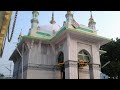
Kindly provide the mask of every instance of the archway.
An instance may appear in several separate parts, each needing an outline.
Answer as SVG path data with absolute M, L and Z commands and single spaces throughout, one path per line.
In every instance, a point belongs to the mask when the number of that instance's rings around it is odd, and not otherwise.
M 61 51 L 58 55 L 58 63 L 60 70 L 61 75 L 61 79 L 65 79 L 65 73 L 64 60 L 64 53 L 62 52 Z
M 78 54 L 78 80 L 80 78 L 84 75 L 82 74 L 84 71 L 85 69 L 85 73 L 87 69 L 88 71 L 89 72 L 89 64 L 91 59 L 91 57 L 88 51 L 84 50 L 81 50 Z M 80 72 L 82 76 L 80 77 Z M 89 78 L 90 76 L 90 72 L 89 74 Z M 83 77 L 83 79 L 84 79 L 84 78 Z

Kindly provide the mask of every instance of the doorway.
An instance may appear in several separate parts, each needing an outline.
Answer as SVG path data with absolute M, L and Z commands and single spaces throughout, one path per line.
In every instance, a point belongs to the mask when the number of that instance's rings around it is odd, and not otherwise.
M 64 58 L 64 53 L 62 52 L 60 52 L 58 56 L 58 63 L 60 67 L 60 72 L 61 76 L 60 74 L 61 78 L 61 79 L 65 79 L 65 71 Z

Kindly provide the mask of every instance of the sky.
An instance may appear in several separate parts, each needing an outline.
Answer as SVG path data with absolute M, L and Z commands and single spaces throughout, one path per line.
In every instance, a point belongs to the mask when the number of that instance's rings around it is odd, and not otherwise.
M 10 67 L 10 63 L 12 67 L 11 68 L 13 74 L 13 66 L 14 66 L 13 62 L 9 60 L 9 58 L 13 52 L 15 48 L 16 44 L 18 41 L 18 37 L 21 31 L 22 33 L 22 35 L 27 35 L 29 30 L 31 26 L 31 22 L 30 21 L 32 18 L 32 11 L 20 11 L 19 10 L 18 15 L 15 28 L 11 42 L 9 43 L 7 39 L 6 38 L 6 43 L 2 58 L 0 58 L 0 73 L 3 73 L 5 75 L 10 75 L 10 70 L 9 72 Z M 94 20 L 96 23 L 96 30 L 98 30 L 97 34 L 104 37 L 108 38 L 112 39 L 111 38 L 115 39 L 116 37 L 120 38 L 120 11 L 92 11 L 93 16 Z M 74 11 L 74 19 L 80 24 L 82 24 L 88 26 L 88 22 L 90 17 L 90 11 Z M 39 25 L 48 25 L 51 19 L 52 11 L 39 11 Z M 66 21 L 65 15 L 66 13 L 66 11 L 54 11 L 55 19 L 56 23 L 61 26 L 63 25 L 63 21 Z M 11 34 L 15 12 L 16 11 L 13 11 L 12 18 L 10 26 L 10 32 Z

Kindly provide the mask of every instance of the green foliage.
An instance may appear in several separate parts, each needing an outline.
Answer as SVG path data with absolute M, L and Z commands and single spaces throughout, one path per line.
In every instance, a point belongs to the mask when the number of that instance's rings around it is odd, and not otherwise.
M 101 56 L 101 65 L 104 65 L 106 62 L 111 61 L 110 64 L 109 64 L 105 67 L 101 69 L 102 72 L 106 74 L 112 78 L 116 79 L 120 79 L 120 39 L 116 38 L 116 40 L 111 39 L 113 40 L 112 41 L 105 45 L 101 46 L 101 50 L 103 50 L 107 51 L 107 53 L 102 55 Z

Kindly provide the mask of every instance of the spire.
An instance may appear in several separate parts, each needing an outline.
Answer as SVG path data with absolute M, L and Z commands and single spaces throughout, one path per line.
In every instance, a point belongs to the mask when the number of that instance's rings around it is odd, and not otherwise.
M 73 18 L 73 15 L 71 11 L 67 11 L 66 18 L 70 18 L 68 19 Z
M 39 12 L 37 11 L 33 11 L 32 14 L 31 25 L 31 29 L 36 29 L 37 30 L 38 25 L 39 21 L 38 20 Z
M 65 15 L 66 19 L 66 23 L 67 27 L 71 27 L 71 26 L 73 19 L 73 15 L 71 11 L 67 11 L 67 14 Z
M 71 11 L 67 11 L 67 14 L 71 14 Z
M 18 41 L 19 43 L 22 37 L 22 28 L 18 38 Z
M 92 15 L 92 11 L 90 11 L 91 15 L 91 19 L 93 19 Z
M 52 18 L 50 22 L 51 24 L 55 24 L 56 23 L 54 19 L 54 12 L 52 12 Z
M 90 17 L 88 25 L 89 28 L 94 29 L 95 29 L 95 25 L 96 23 L 93 18 L 92 13 L 92 11 L 90 11 L 91 16 Z

